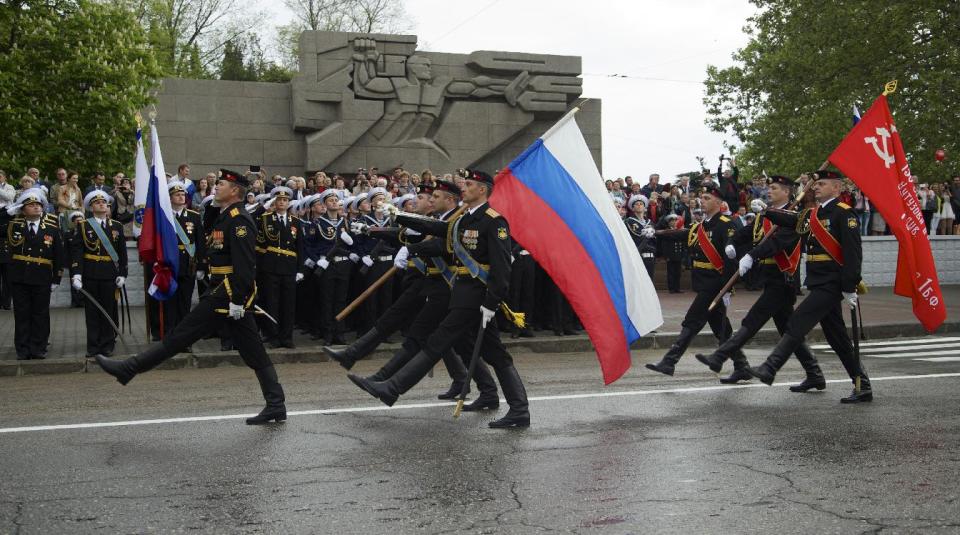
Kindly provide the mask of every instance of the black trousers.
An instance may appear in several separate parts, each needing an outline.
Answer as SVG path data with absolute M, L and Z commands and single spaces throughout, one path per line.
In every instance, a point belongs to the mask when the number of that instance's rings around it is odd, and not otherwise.
M 789 320 L 793 313 L 796 300 L 795 288 L 784 278 L 789 275 L 779 274 L 775 276 L 766 276 L 763 280 L 763 291 L 741 322 L 741 326 L 749 330 L 751 338 L 772 318 L 779 333 L 782 335 L 786 330 Z
M 668 291 L 676 293 L 680 291 L 681 272 L 681 260 L 672 260 L 668 259 L 666 263 L 667 271 L 667 281 Z
M 712 311 L 708 310 L 710 303 L 722 287 L 722 283 L 697 292 L 686 314 L 682 323 L 683 328 L 692 330 L 694 334 L 699 333 L 705 325 L 709 324 L 714 335 L 721 343 L 727 340 L 732 334 L 732 327 L 726 315 L 726 308 L 722 301 L 717 304 Z
M 458 353 L 470 355 L 481 323 L 481 314 L 479 305 L 475 308 L 459 308 L 449 309 L 447 314 L 439 325 L 428 338 L 423 350 L 438 362 L 444 353 L 456 347 Z M 480 354 L 485 361 L 497 370 L 505 369 L 513 365 L 512 358 L 503 345 L 495 321 L 491 319 L 484 332 L 481 342 Z
M 11 290 L 15 321 L 14 344 L 18 358 L 24 358 L 45 356 L 50 331 L 50 324 L 49 307 L 51 292 L 49 284 L 31 284 L 11 283 Z
M 85 316 L 87 333 L 86 340 L 87 355 L 91 356 L 101 354 L 108 356 L 112 354 L 115 346 L 117 333 L 96 306 L 87 299 L 85 303 Z M 114 323 L 118 322 L 117 286 L 114 280 L 101 280 L 85 278 L 83 282 L 83 288 L 107 311 Z
M 406 285 L 406 288 L 400 296 L 376 321 L 374 325 L 382 336 L 387 336 L 411 324 L 411 318 L 415 318 L 422 309 L 427 300 L 422 293 L 424 281 L 422 279 Z
M 847 333 L 843 318 L 841 305 L 843 298 L 839 285 L 809 288 L 809 294 L 797 307 L 790 319 L 787 326 L 787 333 L 798 339 L 805 337 L 818 322 L 821 326 L 828 343 L 839 358 L 851 378 L 866 376 L 859 358 L 854 353 L 853 344 Z
M 516 312 L 523 312 L 526 316 L 526 322 L 531 322 L 534 314 L 535 300 L 535 263 L 531 255 L 518 255 L 512 265 L 509 292 L 510 296 L 509 303 L 511 308 Z
M 181 277 L 177 279 L 178 286 L 177 290 L 171 298 L 162 302 L 164 310 L 164 336 L 170 333 L 176 325 L 180 323 L 190 310 L 193 292 L 196 282 L 195 278 L 191 272 L 188 277 Z
M 320 291 L 317 298 L 321 305 L 321 331 L 327 336 L 328 340 L 335 336 L 340 337 L 344 331 L 343 322 L 335 321 L 335 316 L 346 306 L 352 268 L 354 263 L 346 259 L 345 261 L 331 263 L 323 272 L 319 287 Z
M 0 262 L 0 307 L 5 308 L 5 309 L 10 307 L 12 296 L 12 288 L 8 274 L 8 262 Z M 4 234 L 0 236 L 6 236 L 5 231 Z
M 646 270 L 652 282 L 654 276 L 655 268 L 655 258 L 651 257 L 646 257 L 641 255 Z M 646 254 L 651 254 L 649 253 L 643 253 Z
M 393 280 L 389 280 L 366 299 L 363 306 L 364 321 L 357 327 L 364 332 L 376 324 L 377 320 L 392 306 L 394 289 Z M 378 261 L 374 258 L 374 265 L 368 268 L 362 278 L 363 282 L 361 292 L 369 287 L 388 271 L 393 264 L 389 261 Z
M 270 315 L 276 319 L 279 325 L 275 325 L 268 318 L 263 323 L 265 332 L 268 338 L 275 338 L 280 344 L 292 344 L 297 287 L 295 274 L 286 275 L 264 272 L 261 278 L 263 286 L 259 289 L 262 299 L 263 307 Z
M 273 365 L 264 348 L 259 336 L 254 315 L 251 310 L 247 310 L 243 318 L 235 321 L 219 310 L 229 310 L 229 302 L 224 289 L 220 286 L 209 295 L 202 297 L 197 306 L 187 314 L 171 333 L 160 342 L 164 350 L 164 360 L 169 359 L 211 332 L 228 332 L 233 343 L 239 350 L 240 355 L 247 366 L 257 371 Z

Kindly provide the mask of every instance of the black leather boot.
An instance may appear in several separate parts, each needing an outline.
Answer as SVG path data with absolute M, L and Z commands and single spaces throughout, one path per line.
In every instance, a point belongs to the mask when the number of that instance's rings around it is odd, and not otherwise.
M 279 382 L 277 374 L 273 366 L 272 366 L 255 371 L 266 405 L 262 411 L 256 416 L 246 419 L 246 425 L 261 425 L 266 424 L 272 421 L 279 422 L 285 421 L 287 417 L 285 405 L 285 398 L 283 390 Z
M 488 424 L 490 428 L 529 427 L 530 423 L 527 395 L 521 379 L 515 367 L 511 365 L 505 368 L 495 370 L 509 408 L 505 416 Z
M 350 370 L 357 360 L 359 360 L 370 354 L 379 344 L 384 338 L 375 327 L 372 328 L 344 349 L 336 350 L 328 346 L 322 348 L 323 352 L 346 369 Z
M 706 365 L 715 373 L 720 373 L 724 362 L 728 359 L 738 354 L 742 355 L 741 349 L 752 336 L 751 330 L 741 327 L 729 338 L 725 341 L 710 355 L 696 354 L 697 360 Z
M 734 371 L 727 377 L 719 379 L 721 384 L 735 384 L 741 381 L 747 381 L 752 379 L 752 377 L 746 369 L 749 368 L 749 364 L 745 355 L 740 349 L 737 349 L 732 356 L 734 367 Z
M 678 337 L 664 356 L 659 362 L 646 364 L 645 367 L 651 370 L 671 376 L 674 374 L 675 366 L 689 345 L 696 333 L 687 327 L 683 327 Z
M 466 381 L 467 371 L 461 359 L 452 351 L 448 350 L 443 357 L 443 363 L 452 381 L 450 388 L 445 392 L 438 395 L 438 399 L 445 400 L 451 400 L 460 394 L 465 381 Z M 468 385 L 467 392 L 471 391 Z
M 865 374 L 860 376 L 860 386 L 859 391 L 856 387 L 856 381 L 854 378 L 854 388 L 850 396 L 840 399 L 841 403 L 846 404 L 870 402 L 872 401 L 872 389 L 870 381 Z
M 380 382 L 372 381 L 354 374 L 348 374 L 348 378 L 358 386 L 390 407 L 397 401 L 398 397 L 407 391 L 424 377 L 438 360 L 421 350 L 405 365 L 394 373 L 390 379 Z
M 751 375 L 767 385 L 772 385 L 777 372 L 783 365 L 789 357 L 802 342 L 802 339 L 799 339 L 789 334 L 784 334 L 764 363 L 755 368 L 748 367 L 747 372 Z
M 408 362 L 417 353 L 404 346 L 397 350 L 391 358 L 375 373 L 367 377 L 367 380 L 375 382 L 384 381 L 389 379 Z
M 141 353 L 123 360 L 115 360 L 99 355 L 95 357 L 98 363 L 103 370 L 117 379 L 120 384 L 125 385 L 131 381 L 135 375 L 148 371 L 176 354 L 166 348 L 162 342 L 150 347 Z
M 499 393 L 496 382 L 493 377 L 484 361 L 481 359 L 475 367 L 473 379 L 478 388 L 479 394 L 477 399 L 471 403 L 464 406 L 463 411 L 468 412 L 472 412 L 497 409 L 499 406 Z
M 802 393 L 812 389 L 823 390 L 826 388 L 825 378 L 813 354 L 808 345 L 805 342 L 796 347 L 794 353 L 806 373 L 806 378 L 800 384 L 789 387 L 790 392 L 795 392 Z

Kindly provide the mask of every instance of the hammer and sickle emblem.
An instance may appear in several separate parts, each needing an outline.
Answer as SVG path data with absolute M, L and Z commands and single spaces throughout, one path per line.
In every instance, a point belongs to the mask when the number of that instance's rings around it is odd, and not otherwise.
M 883 149 L 880 148 L 877 137 L 865 137 L 864 139 L 865 143 L 872 145 L 877 155 L 884 161 L 886 168 L 890 169 L 891 164 L 895 163 L 895 156 L 888 151 L 888 140 L 891 135 L 891 131 L 896 132 L 896 127 L 892 126 L 890 131 L 883 127 L 876 128 L 876 132 L 882 139 Z

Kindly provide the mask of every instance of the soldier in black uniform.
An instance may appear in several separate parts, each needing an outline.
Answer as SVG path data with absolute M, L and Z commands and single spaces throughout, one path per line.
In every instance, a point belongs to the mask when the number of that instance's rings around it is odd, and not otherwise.
M 654 224 L 646 216 L 648 199 L 642 195 L 634 195 L 629 199 L 629 204 L 632 214 L 625 219 L 625 223 L 636 246 L 649 276 L 652 281 L 654 274 L 656 250 L 656 241 Z M 679 288 L 679 280 L 675 286 Z
M 250 183 L 246 176 L 222 168 L 215 195 L 221 210 L 208 235 L 208 253 L 211 288 L 201 299 L 199 303 L 168 336 L 141 353 L 122 361 L 97 356 L 97 361 L 104 370 L 125 385 L 136 375 L 150 370 L 175 355 L 207 333 L 216 330 L 223 324 L 228 324 L 243 360 L 256 373 L 266 405 L 259 414 L 246 420 L 250 426 L 286 420 L 283 390 L 274 367 L 261 342 L 251 309 L 256 295 L 255 278 L 256 274 L 255 255 L 256 225 L 244 208 L 243 198 Z
M 306 258 L 304 262 L 306 269 L 312 269 L 320 278 L 319 290 L 314 299 L 321 304 L 321 312 L 318 316 L 320 324 L 313 338 L 318 339 L 325 333 L 328 345 L 345 344 L 343 337 L 343 323 L 335 320 L 335 316 L 345 307 L 354 262 L 351 257 L 357 255 L 352 249 L 354 241 L 345 219 L 341 214 L 341 202 L 336 190 L 328 189 L 318 195 L 317 201 L 326 204 L 326 214 L 317 218 L 313 223 L 316 229 L 314 236 L 315 244 L 309 248 L 313 256 Z
M 522 328 L 510 324 L 511 338 L 531 338 L 535 336 L 531 329 L 530 324 L 535 314 L 535 285 L 536 263 L 530 253 L 518 242 L 514 241 L 512 254 L 511 277 L 509 291 L 509 301 L 513 310 L 524 314 L 526 318 L 526 325 Z
M 857 289 L 861 282 L 862 249 L 858 217 L 851 208 L 837 199 L 842 189 L 842 178 L 837 172 L 823 171 L 818 173 L 813 189 L 818 206 L 799 215 L 796 230 L 806 237 L 806 284 L 809 294 L 790 317 L 785 333 L 766 361 L 756 368 L 747 369 L 750 373 L 768 385 L 773 383 L 776 373 L 789 357 L 802 344 L 807 333 L 819 322 L 828 342 L 840 359 L 854 385 L 853 393 L 848 397 L 840 399 L 842 403 L 872 402 L 872 388 L 861 362 L 855 353 L 843 320 L 841 305 L 857 306 Z M 740 262 L 740 270 L 743 274 L 753 266 L 753 255 L 745 255 Z
M 56 216 L 42 212 L 46 201 L 40 189 L 30 189 L 22 193 L 12 208 L 17 215 L 6 228 L 5 247 L 11 256 L 6 275 L 10 277 L 10 284 L 15 318 L 14 344 L 18 360 L 45 359 L 50 329 L 49 305 L 51 293 L 60 282 L 65 257 L 61 233 Z
M 412 319 L 407 328 L 401 349 L 373 375 L 366 377 L 367 381 L 384 381 L 390 378 L 426 346 L 428 338 L 449 311 L 450 285 L 456 276 L 451 266 L 455 263 L 454 256 L 446 251 L 443 240 L 431 238 L 425 240 L 423 235 L 411 229 L 400 227 L 398 237 L 404 244 L 398 252 L 393 264 L 405 270 L 411 280 L 401 297 L 378 320 L 374 328 L 345 350 L 337 351 L 327 347 L 323 348 L 328 355 L 347 369 L 351 368 L 356 361 L 370 353 L 390 334 Z M 461 189 L 452 182 L 437 180 L 435 188 L 421 187 L 421 192 L 430 191 L 432 195 L 417 204 L 424 208 L 423 216 L 433 210 L 446 227 L 462 213 L 457 207 L 461 194 Z M 486 367 L 479 363 L 473 375 L 481 396 L 463 409 L 469 411 L 496 409 L 500 403 L 496 384 Z M 447 392 L 439 394 L 438 399 L 452 399 L 460 393 L 467 374 L 463 362 L 449 350 L 443 356 L 443 361 L 453 382 Z M 471 348 L 465 348 L 465 358 L 469 358 Z
M 110 218 L 109 204 L 114 200 L 107 193 L 95 189 L 87 194 L 84 200 L 84 210 L 92 213 L 92 217 L 82 221 L 76 230 L 79 238 L 72 241 L 71 262 L 72 286 L 78 290 L 82 288 L 109 314 L 115 325 L 118 321 L 118 308 L 119 290 L 124 286 L 127 273 L 127 249 L 122 224 Z M 117 333 L 98 308 L 87 297 L 85 301 L 85 314 L 87 334 L 86 341 L 87 358 L 92 358 L 97 355 L 111 356 L 114 350 Z
M 721 253 L 734 232 L 731 220 L 720 213 L 720 191 L 714 184 L 710 183 L 702 188 L 701 199 L 705 216 L 704 221 L 691 227 L 687 232 L 687 242 L 693 262 L 692 286 L 696 294 L 683 321 L 680 334 L 661 361 L 645 365 L 649 369 L 668 375 L 673 375 L 675 366 L 693 339 L 708 322 L 715 336 L 722 344 L 731 336 L 732 328 L 726 314 L 726 310 L 729 294 L 711 311 L 707 310 L 711 302 L 734 271 L 736 264 Z M 732 355 L 736 368 L 747 367 L 746 358 L 738 351 Z
M 258 257 L 258 272 L 262 282 L 261 299 L 265 309 L 279 324 L 275 325 L 268 320 L 264 323 L 266 338 L 274 348 L 285 347 L 294 349 L 293 337 L 294 317 L 296 306 L 297 284 L 304 280 L 303 265 L 303 225 L 300 219 L 288 213 L 288 209 L 292 191 L 284 186 L 279 186 L 270 191 L 273 198 L 272 210 L 263 213 L 259 220 L 257 237 Z
M 747 254 L 754 259 L 762 259 L 756 272 L 763 291 L 742 321 L 741 327 L 711 355 L 696 354 L 696 358 L 719 374 L 724 361 L 738 351 L 772 318 L 781 335 L 785 333 L 796 299 L 793 275 L 799 265 L 802 244 L 798 235 L 790 228 L 778 230 L 761 245 L 763 238 L 772 231 L 773 224 L 764 212 L 756 217 L 753 225 L 739 229 L 725 249 L 726 257 L 735 259 L 738 251 L 752 247 Z M 824 389 L 826 384 L 821 370 L 809 347 L 804 342 L 796 347 L 795 354 L 806 372 L 807 378 L 802 384 L 789 387 L 792 392 L 803 392 L 812 388 Z M 768 179 L 769 189 L 768 193 L 771 211 L 785 209 L 797 184 L 785 176 L 773 175 Z M 731 383 L 752 378 L 746 369 L 736 369 L 732 375 L 720 382 Z
M 420 220 L 398 217 L 398 222 L 434 236 L 448 238 L 445 248 L 456 256 L 456 278 L 453 284 L 448 314 L 429 337 L 421 351 L 387 381 L 374 382 L 355 375 L 349 376 L 356 384 L 389 406 L 421 379 L 444 354 L 457 345 L 470 347 L 475 342 L 478 328 L 484 330 L 479 354 L 494 368 L 510 409 L 504 417 L 489 424 L 492 428 L 527 427 L 530 421 L 526 391 L 510 355 L 500 340 L 494 317 L 506 294 L 509 285 L 511 240 L 506 220 L 486 203 L 493 188 L 493 179 L 485 173 L 472 171 L 465 183 L 463 198 L 466 208 L 462 216 L 451 225 L 442 223 L 427 224 Z
M 683 293 L 680 287 L 683 261 L 687 252 L 686 242 L 688 234 L 667 232 L 659 235 L 657 243 L 660 247 L 660 254 L 665 258 L 667 273 L 667 284 L 670 294 Z M 679 218 L 677 214 L 666 214 L 656 224 L 656 230 L 674 230 Z
M 196 281 L 203 279 L 205 275 L 206 242 L 200 212 L 187 208 L 186 185 L 180 182 L 172 182 L 168 187 L 171 204 L 177 227 L 179 262 L 177 282 L 177 290 L 171 298 L 163 302 L 164 310 L 164 334 L 169 333 L 189 313 Z

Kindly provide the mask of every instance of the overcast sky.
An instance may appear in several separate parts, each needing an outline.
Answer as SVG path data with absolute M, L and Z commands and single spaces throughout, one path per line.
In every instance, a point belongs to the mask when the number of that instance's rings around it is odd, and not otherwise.
M 484 0 L 473 2 L 454 0 L 406 0 L 405 4 L 421 49 L 444 52 L 467 53 L 476 50 L 498 50 L 583 56 L 584 96 L 603 100 L 603 175 L 608 178 L 624 176 L 645 177 L 654 171 L 668 176 L 698 168 L 695 156 L 704 156 L 710 168 L 715 168 L 726 137 L 710 131 L 704 123 L 705 111 L 702 102 L 706 65 L 731 65 L 731 53 L 747 43 L 742 27 L 755 8 L 745 0 L 603 0 L 592 2 L 561 0 Z M 290 15 L 278 0 L 259 0 L 259 8 L 270 11 L 276 23 L 288 22 Z M 610 74 L 627 74 L 635 78 L 609 78 Z

